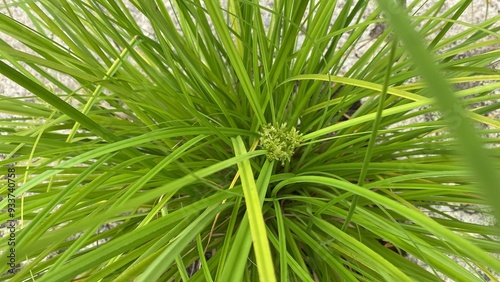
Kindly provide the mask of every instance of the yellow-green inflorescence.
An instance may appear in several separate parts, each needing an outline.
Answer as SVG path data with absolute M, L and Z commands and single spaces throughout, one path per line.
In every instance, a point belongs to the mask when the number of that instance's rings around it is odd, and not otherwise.
M 287 123 L 284 123 L 279 126 L 270 124 L 264 125 L 259 133 L 260 135 L 260 145 L 263 149 L 267 150 L 267 157 L 270 161 L 279 160 L 284 165 L 285 161 L 289 161 L 294 153 L 295 148 L 299 146 L 302 140 L 302 135 L 294 127 L 290 128 L 287 128 Z

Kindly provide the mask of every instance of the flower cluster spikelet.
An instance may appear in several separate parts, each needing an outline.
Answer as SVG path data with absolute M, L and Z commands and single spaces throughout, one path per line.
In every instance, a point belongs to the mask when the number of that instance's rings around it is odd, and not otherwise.
M 277 160 L 281 161 L 282 165 L 284 165 L 285 161 L 289 161 L 294 153 L 295 148 L 299 146 L 302 140 L 302 136 L 293 126 L 291 129 L 287 129 L 287 123 L 284 123 L 280 126 L 274 125 L 274 126 L 270 124 L 264 125 L 259 133 L 260 135 L 260 146 L 267 151 L 267 158 L 272 161 Z

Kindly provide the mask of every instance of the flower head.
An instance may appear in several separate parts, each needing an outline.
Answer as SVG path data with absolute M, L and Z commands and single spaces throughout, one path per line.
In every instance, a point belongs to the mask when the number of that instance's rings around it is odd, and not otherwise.
M 264 125 L 259 133 L 260 135 L 260 145 L 263 149 L 267 150 L 267 158 L 272 161 L 277 160 L 281 161 L 282 165 L 287 161 L 289 161 L 294 153 L 295 148 L 299 146 L 302 140 L 302 135 L 293 127 L 287 130 L 287 123 L 284 123 L 279 126 L 270 124 Z

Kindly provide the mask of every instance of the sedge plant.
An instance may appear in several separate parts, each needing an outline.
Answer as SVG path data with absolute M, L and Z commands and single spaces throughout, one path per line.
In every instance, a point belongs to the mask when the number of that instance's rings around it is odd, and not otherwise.
M 207 1 L 116 1 L 18 0 L 4 4 L 0 22 L 0 72 L 29 93 L 18 97 L 2 92 L 0 111 L 8 115 L 1 119 L 0 153 L 4 154 L 2 166 L 14 168 L 18 185 L 10 192 L 15 199 L 16 232 L 15 237 L 16 274 L 8 272 L 8 235 L 1 238 L 0 272 L 10 281 L 442 281 L 443 276 L 456 281 L 492 281 L 500 271 L 499 226 L 461 221 L 442 210 L 469 205 L 492 217 L 500 213 L 498 122 L 500 86 L 499 15 L 487 17 L 477 25 L 461 21 L 461 15 L 472 6 L 472 1 L 368 1 L 274 1 L 270 7 L 253 0 Z M 8 208 L 7 186 L 2 184 L 0 208 Z M 21 11 L 26 17 L 25 23 L 15 16 Z M 10 219 L 7 213 L 1 213 L 1 223 Z

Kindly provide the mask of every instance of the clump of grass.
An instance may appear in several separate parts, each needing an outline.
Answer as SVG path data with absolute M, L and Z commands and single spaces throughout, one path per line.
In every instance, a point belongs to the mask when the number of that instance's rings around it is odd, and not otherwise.
M 498 70 L 499 16 L 495 15 L 477 24 L 462 24 L 460 17 L 473 1 L 465 0 L 449 6 L 445 1 L 408 1 L 406 11 L 392 1 L 378 1 L 381 9 L 371 9 L 370 1 L 280 1 L 267 8 L 254 1 L 235 0 L 223 5 L 218 1 L 70 1 L 11 1 L 5 9 L 22 11 L 30 22 L 22 24 L 13 15 L 0 15 L 0 33 L 20 45 L 0 40 L 0 72 L 29 92 L 24 97 L 1 96 L 0 111 L 12 115 L 0 120 L 1 135 L 0 152 L 7 155 L 0 165 L 15 165 L 21 183 L 11 195 L 16 198 L 16 218 L 23 220 L 16 232 L 16 258 L 23 264 L 18 273 L 4 276 L 11 281 L 67 281 L 75 278 L 94 281 L 255 281 L 356 281 L 433 281 L 442 275 L 458 281 L 477 281 L 500 273 L 498 227 L 464 222 L 435 208 L 436 204 L 490 206 L 484 213 L 498 216 L 499 180 L 498 122 L 500 77 Z M 470 83 L 470 88 L 451 92 L 449 84 Z M 387 28 L 370 37 L 370 29 L 383 23 Z M 5 256 L 1 255 L 0 272 L 9 271 Z M 3 237 L 0 251 L 9 251 L 8 238 Z M 463 26 L 456 35 L 447 36 L 448 29 Z M 0 203 L 3 209 L 10 203 L 5 197 Z M 1 213 L 0 222 L 7 222 L 8 214 Z M 430 271 L 412 261 L 420 260 Z M 483 53 L 472 52 L 484 48 L 491 50 Z M 437 211 L 425 215 L 421 210 Z

